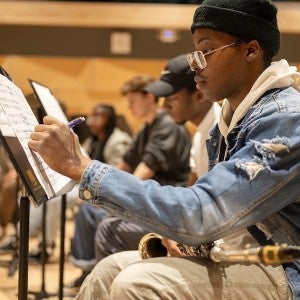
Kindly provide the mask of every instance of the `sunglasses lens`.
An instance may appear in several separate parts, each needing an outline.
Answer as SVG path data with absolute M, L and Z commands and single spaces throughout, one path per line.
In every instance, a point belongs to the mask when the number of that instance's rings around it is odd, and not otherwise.
M 200 68 L 198 69 L 203 69 L 207 67 L 206 59 L 205 58 L 204 54 L 200 51 L 199 51 L 194 54 L 196 54 L 195 57 L 196 62 L 198 67 Z
M 195 65 L 193 53 L 191 53 L 187 55 L 187 60 L 189 64 L 191 70 L 194 71 L 195 71 L 196 65 Z
M 195 71 L 197 69 L 204 69 L 207 65 L 204 55 L 201 51 L 195 51 L 187 55 L 187 60 L 190 66 L 191 70 Z

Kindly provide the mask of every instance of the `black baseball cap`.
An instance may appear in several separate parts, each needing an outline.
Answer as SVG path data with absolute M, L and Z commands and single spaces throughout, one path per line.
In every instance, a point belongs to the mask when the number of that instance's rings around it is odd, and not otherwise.
M 186 53 L 173 58 L 169 61 L 165 68 L 161 73 L 160 79 L 150 84 L 145 87 L 145 91 L 146 91 L 158 97 L 166 97 L 171 95 L 175 93 L 184 88 L 196 89 L 196 84 L 194 80 L 195 72 L 191 70 L 188 63 L 186 57 Z

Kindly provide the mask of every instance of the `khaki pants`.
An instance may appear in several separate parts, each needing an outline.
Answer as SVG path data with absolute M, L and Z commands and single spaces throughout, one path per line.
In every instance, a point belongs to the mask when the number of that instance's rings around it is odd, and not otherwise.
M 258 264 L 232 264 L 224 262 L 218 263 L 199 257 L 165 257 L 141 260 L 137 251 L 127 251 L 111 255 L 99 262 L 82 285 L 76 300 L 108 299 L 117 300 L 139 299 L 148 300 L 164 299 L 183 300 L 200 300 L 239 299 L 243 300 L 248 299 L 252 300 L 257 299 L 291 299 L 291 295 L 283 268 Z

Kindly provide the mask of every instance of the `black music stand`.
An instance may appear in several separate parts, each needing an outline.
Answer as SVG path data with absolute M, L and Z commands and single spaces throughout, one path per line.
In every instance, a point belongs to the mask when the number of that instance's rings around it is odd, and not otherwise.
M 28 281 L 28 260 L 29 238 L 29 210 L 30 204 L 28 195 L 24 187 L 22 187 L 22 195 L 20 199 L 20 223 L 19 246 L 19 266 L 18 289 L 18 299 L 21 300 L 27 299 Z
M 64 260 L 65 254 L 64 250 L 65 236 L 65 222 L 66 202 L 66 195 L 65 193 L 62 197 L 61 208 L 61 227 L 60 246 L 60 251 L 59 270 L 59 287 L 58 292 L 59 300 L 62 300 L 63 298 L 64 274 Z
M 64 265 L 65 251 L 64 253 L 65 245 L 65 225 L 66 215 L 65 217 L 66 209 L 66 202 L 67 198 L 65 193 L 62 197 L 61 208 L 61 227 L 60 246 L 60 253 L 59 272 L 59 285 L 58 294 L 59 300 L 63 300 L 63 297 L 67 297 L 74 298 L 74 294 L 71 293 L 69 294 L 63 292 L 64 284 Z
M 51 105 L 52 111 L 55 110 L 56 117 L 67 122 L 68 120 L 65 114 L 65 110 L 61 106 L 61 102 L 57 101 L 49 87 L 34 80 L 29 79 L 29 82 L 34 92 L 35 98 L 31 99 L 32 104 L 35 104 L 36 109 L 35 113 L 38 119 L 42 122 L 43 117 L 48 114 L 47 111 L 48 106 Z M 58 295 L 61 300 L 63 296 L 68 297 L 74 298 L 74 294 L 63 294 L 63 290 L 64 264 L 64 259 L 65 255 L 64 251 L 65 233 L 65 223 L 66 201 L 66 194 L 62 195 L 61 210 L 61 225 L 60 248 L 59 271 L 59 284 Z M 81 125 L 84 126 L 84 124 Z
M 42 254 L 41 258 L 42 266 L 42 277 L 41 290 L 36 292 L 30 291 L 27 293 L 34 295 L 36 300 L 47 299 L 45 298 L 53 297 L 58 295 L 59 300 L 61 300 L 65 297 L 69 297 L 73 298 L 75 296 L 72 294 L 68 295 L 63 293 L 64 269 L 64 261 L 65 253 L 64 249 L 65 235 L 65 222 L 66 200 L 66 194 L 63 194 L 61 201 L 61 225 L 60 246 L 59 269 L 59 284 L 58 293 L 50 293 L 46 291 L 45 284 L 45 275 L 46 253 L 46 220 L 47 202 L 43 204 L 43 229 Z
M 18 297 L 23 300 L 27 299 L 28 289 L 28 260 L 29 238 L 29 197 L 33 199 L 36 206 L 46 203 L 48 200 L 48 196 L 44 188 L 42 183 L 49 185 L 49 189 L 53 192 L 53 196 L 57 193 L 61 193 L 61 190 L 56 190 L 51 181 L 52 175 L 47 169 L 37 155 L 29 149 L 27 144 L 24 144 L 25 139 L 29 139 L 32 126 L 38 125 L 37 118 L 32 109 L 18 88 L 12 81 L 9 75 L 1 65 L 0 67 L 0 74 L 2 75 L 0 79 L 1 91 L 1 116 L 0 139 L 22 181 L 22 195 L 20 205 L 20 223 L 19 246 L 19 274 Z M 66 182 L 65 177 L 57 178 L 55 176 L 56 181 L 61 180 L 65 185 L 60 188 L 68 190 L 72 180 Z M 60 274 L 60 281 L 64 277 Z M 60 247 L 64 247 L 63 242 Z M 64 261 L 62 256 L 61 261 Z
M 46 291 L 45 282 L 45 276 L 46 256 L 46 219 L 47 207 L 47 203 L 46 201 L 43 205 L 43 209 L 42 226 L 42 235 L 41 254 L 42 277 L 41 286 L 41 290 L 36 292 L 30 291 L 28 291 L 28 294 L 30 294 L 34 295 L 36 300 L 40 300 L 46 298 L 52 297 L 57 295 L 54 293 L 49 293 Z

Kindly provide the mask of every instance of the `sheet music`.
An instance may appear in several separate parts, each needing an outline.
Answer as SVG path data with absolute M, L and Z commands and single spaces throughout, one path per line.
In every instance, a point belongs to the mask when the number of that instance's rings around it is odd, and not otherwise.
M 17 137 L 25 152 L 28 160 L 39 181 L 47 195 L 48 199 L 52 198 L 57 193 L 65 187 L 72 180 L 52 170 L 43 160 L 38 154 L 29 149 L 28 142 L 30 136 L 38 122 L 32 110 L 20 89 L 12 82 L 4 76 L 0 74 L 0 123 L 2 135 L 7 136 L 13 136 Z M 74 185 L 74 182 L 67 187 L 68 192 Z
M 55 117 L 55 118 L 60 120 L 63 122 L 68 123 L 68 120 L 58 101 L 52 93 L 49 87 L 43 85 L 39 83 L 32 80 L 29 80 L 43 107 L 47 115 Z M 82 152 L 85 156 L 89 157 L 89 156 L 86 150 L 82 147 L 80 147 Z
M 34 89 L 38 96 L 38 97 L 46 111 L 47 115 L 52 116 L 61 121 L 68 123 L 66 116 L 57 100 L 53 95 L 48 87 L 42 85 L 34 81 L 30 81 Z

